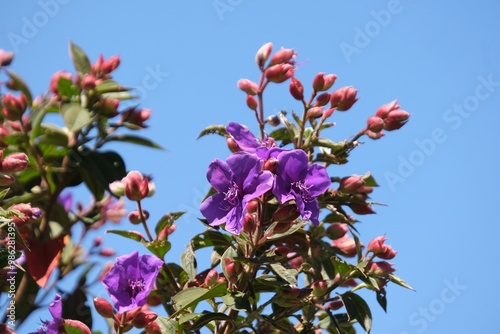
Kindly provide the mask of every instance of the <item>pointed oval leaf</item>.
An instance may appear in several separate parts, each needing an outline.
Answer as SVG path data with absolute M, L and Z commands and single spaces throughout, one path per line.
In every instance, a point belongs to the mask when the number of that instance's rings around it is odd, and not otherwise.
M 211 125 L 202 130 L 197 138 L 198 139 L 205 136 L 209 134 L 217 134 L 221 136 L 228 137 L 229 137 L 229 135 L 226 130 L 226 126 L 224 125 Z
M 80 104 L 76 103 L 66 103 L 61 106 L 61 111 L 66 127 L 71 131 L 77 131 L 89 124 L 93 121 L 93 117 L 91 115 L 90 111 L 85 108 L 83 108 Z
M 70 41 L 69 49 L 70 55 L 76 70 L 82 74 L 90 74 L 92 71 L 90 62 L 85 52 L 78 46 L 72 42 Z
M 127 238 L 130 239 L 141 242 L 146 242 L 145 238 L 138 232 L 137 231 L 133 231 L 115 230 L 106 230 L 106 233 L 110 233 L 119 235 Z

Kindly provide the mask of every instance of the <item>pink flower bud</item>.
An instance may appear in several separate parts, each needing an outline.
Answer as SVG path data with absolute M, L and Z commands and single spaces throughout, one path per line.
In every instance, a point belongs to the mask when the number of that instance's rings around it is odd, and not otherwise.
M 402 127 L 408 120 L 410 116 L 410 114 L 403 110 L 399 110 L 399 109 L 390 112 L 384 121 L 384 129 L 388 131 L 391 131 L 396 130 Z
M 384 120 L 381 118 L 377 116 L 372 116 L 368 118 L 367 123 L 367 128 L 371 131 L 375 133 L 381 132 L 384 127 Z
M 211 269 L 207 274 L 205 278 L 204 282 L 207 287 L 210 287 L 216 284 L 219 278 L 219 274 L 216 269 Z
M 324 111 L 322 118 L 322 119 L 326 119 L 328 118 L 334 113 L 335 109 L 336 108 L 331 108 Z
M 0 186 L 6 186 L 12 184 L 15 180 L 15 178 L 9 175 L 4 174 L 0 174 Z
M 234 284 L 238 281 L 238 276 L 242 273 L 243 269 L 242 265 L 238 262 L 233 262 L 230 258 L 226 257 L 224 260 L 225 265 L 225 269 L 228 281 L 232 284 Z
M 3 97 L 2 102 L 3 106 L 9 111 L 14 113 L 18 115 L 15 119 L 9 119 L 12 120 L 19 120 L 21 116 L 25 111 L 27 109 L 28 103 L 26 96 L 23 94 L 21 94 L 17 97 L 10 93 L 6 93 Z
M 247 95 L 246 102 L 248 107 L 252 110 L 256 110 L 258 106 L 258 103 L 256 99 L 251 95 Z
M 323 90 L 324 82 L 324 72 L 319 72 L 314 78 L 312 84 L 313 89 L 317 92 Z
M 400 108 L 401 107 L 397 104 L 397 100 L 394 100 L 382 106 L 376 111 L 375 116 L 385 119 L 392 110 L 395 110 Z
M 129 200 L 136 201 L 140 201 L 148 195 L 149 191 L 149 177 L 144 177 L 140 172 L 136 171 L 132 171 L 127 174 L 127 176 L 121 180 L 125 185 L 125 194 Z
M 324 76 L 324 84 L 322 89 L 320 90 L 325 91 L 326 91 L 330 89 L 333 85 L 335 82 L 337 78 L 337 75 L 333 74 L 329 74 L 329 75 Z
M 336 299 L 327 305 L 326 307 L 331 310 L 337 310 L 343 307 L 344 304 L 343 304 L 342 300 L 338 299 Z
M 119 114 L 117 110 L 120 102 L 120 100 L 116 99 L 105 98 L 101 98 L 95 105 L 95 108 L 98 113 L 108 118 L 111 118 L 116 116 Z
M 22 153 L 13 153 L 4 158 L 0 163 L 0 170 L 3 172 L 7 173 L 14 172 L 18 172 L 26 169 L 28 165 L 29 161 L 28 157 L 26 154 Z
M 67 319 L 63 319 L 62 322 L 63 320 L 64 327 L 70 327 L 76 330 L 75 331 L 75 332 L 85 334 L 91 334 L 91 332 L 87 325 L 86 325 L 82 322 L 77 320 Z
M 104 74 L 108 74 L 115 70 L 119 65 L 120 63 L 120 57 L 118 56 L 112 56 L 103 62 L 101 66 L 101 72 Z
M 154 321 L 158 316 L 155 312 L 149 311 L 140 311 L 134 318 L 132 321 L 132 325 L 137 328 L 144 328 L 150 323 Z
M 106 318 L 113 318 L 114 313 L 113 308 L 110 302 L 108 302 L 105 298 L 95 297 L 93 301 L 96 311 L 102 316 Z
M 275 158 L 269 158 L 264 164 L 263 169 L 268 171 L 275 172 L 278 166 L 278 160 Z
M 0 49 L 0 67 L 10 65 L 14 57 L 14 53 L 12 52 L 8 52 L 2 49 Z
M 249 95 L 257 95 L 259 92 L 259 86 L 254 82 L 247 79 L 240 79 L 237 83 L 238 88 L 240 89 Z
M 274 221 L 283 222 L 291 222 L 293 221 L 300 216 L 300 212 L 296 204 L 287 204 L 285 205 L 280 207 L 272 216 Z
M 239 146 L 233 138 L 230 137 L 226 139 L 226 144 L 231 152 L 234 153 L 239 152 L 240 150 Z
M 349 206 L 354 213 L 362 215 L 370 214 L 374 214 L 375 212 L 368 203 L 350 203 Z
M 131 223 L 135 225 L 141 224 L 142 222 L 140 214 L 138 210 L 134 210 L 128 214 L 128 218 Z M 147 210 L 143 210 L 143 215 L 145 220 L 147 220 L 149 217 L 149 213 Z
M 326 92 L 317 96 L 315 102 L 314 106 L 324 106 L 330 102 L 331 94 L 330 94 Z
M 162 334 L 162 331 L 159 325 L 155 321 L 151 321 L 146 327 L 145 330 L 147 334 Z
M 332 241 L 332 245 L 335 247 L 339 250 L 341 254 L 347 257 L 352 257 L 356 256 L 357 252 L 355 241 L 354 239 L 350 237 L 347 234 L 342 237 L 334 240 Z
M 328 284 L 326 281 L 322 280 L 318 281 L 316 281 L 312 283 L 311 287 L 313 296 L 318 297 L 320 297 L 324 295 L 328 290 Z
M 289 64 L 278 64 L 270 67 L 265 71 L 265 75 L 267 79 L 271 82 L 277 83 L 281 83 L 285 81 L 293 76 L 295 70 L 293 65 Z
M 385 261 L 380 261 L 376 262 L 371 262 L 368 264 L 368 268 L 367 272 L 368 274 L 372 274 L 380 276 L 385 276 L 392 273 L 397 270 L 393 267 L 393 264 Z
M 281 122 L 278 116 L 274 115 L 270 115 L 267 119 L 268 124 L 272 126 L 277 126 L 281 124 Z
M 308 108 L 306 116 L 309 118 L 313 118 L 313 119 L 322 117 L 324 107 L 313 107 L 309 109 Z
M 368 137 L 374 140 L 380 139 L 381 138 L 385 135 L 382 131 L 378 132 L 374 132 L 369 130 L 368 129 L 365 133 Z
M 101 236 L 97 236 L 94 240 L 93 245 L 93 247 L 99 247 L 102 243 L 103 240 Z
M 338 190 L 340 190 L 346 193 L 354 193 L 358 191 L 358 189 L 362 187 L 365 183 L 364 179 L 360 176 L 356 175 L 352 175 L 354 176 L 346 177 L 342 178 Z
M 125 110 L 120 114 L 121 119 L 121 123 L 125 123 L 124 125 L 134 130 L 139 128 L 142 129 L 147 128 L 147 125 L 143 124 L 151 117 L 152 111 L 148 109 L 138 109 L 133 107 Z
M 72 78 L 71 74 L 63 70 L 57 72 L 51 77 L 50 82 L 50 91 L 56 95 L 59 95 L 58 86 L 59 80 L 62 78 L 69 79 L 67 80 L 72 80 Z
M 290 93 L 296 100 L 301 101 L 304 99 L 304 94 L 303 96 L 304 88 L 302 84 L 299 80 L 294 77 L 292 77 L 290 82 L 289 89 Z
M 358 100 L 356 96 L 357 90 L 350 86 L 346 86 L 348 87 L 343 87 L 338 89 L 332 93 L 330 103 L 331 101 L 331 108 L 335 108 L 339 111 L 346 111 L 350 109 L 354 103 Z
M 97 76 L 100 74 L 102 65 L 104 61 L 103 55 L 101 54 L 98 58 L 95 63 L 91 65 L 92 73 Z
M 262 69 L 264 66 L 269 56 L 272 51 L 272 42 L 271 44 L 270 42 L 265 44 L 257 51 L 255 59 L 257 66 Z
M 81 80 L 80 83 L 81 88 L 85 90 L 91 90 L 95 88 L 96 86 L 96 82 L 97 78 L 93 75 L 89 74 L 85 74 Z
M 339 239 L 345 236 L 348 231 L 349 231 L 347 225 L 348 224 L 338 223 L 332 223 L 325 231 L 328 238 L 333 239 L 331 240 Z
M 292 49 L 281 49 L 275 53 L 271 59 L 270 66 L 278 64 L 289 64 L 293 65 L 294 64 L 294 60 L 293 60 L 296 56 L 296 52 Z
M 386 245 L 385 242 L 388 239 L 383 236 L 378 236 L 371 240 L 369 244 L 368 245 L 368 251 L 372 252 L 377 256 L 380 258 L 387 260 L 394 258 L 397 253 L 390 245 Z
M 106 257 L 110 257 L 115 255 L 116 253 L 113 249 L 109 248 L 104 248 L 99 251 L 99 255 Z

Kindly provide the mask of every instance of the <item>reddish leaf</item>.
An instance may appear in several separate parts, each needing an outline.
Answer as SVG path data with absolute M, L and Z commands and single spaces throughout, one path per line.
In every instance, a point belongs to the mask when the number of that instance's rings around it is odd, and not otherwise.
M 29 246 L 32 251 L 26 251 L 26 256 L 27 264 L 30 274 L 40 287 L 45 287 L 46 284 L 52 272 L 57 266 L 63 249 L 65 244 L 65 236 L 61 236 L 55 239 L 40 241 L 36 239 L 29 240 Z

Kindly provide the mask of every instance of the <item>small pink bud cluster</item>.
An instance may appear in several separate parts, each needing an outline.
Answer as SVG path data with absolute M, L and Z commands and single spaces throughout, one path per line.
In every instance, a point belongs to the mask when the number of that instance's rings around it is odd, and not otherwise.
M 56 97 L 60 96 L 58 85 L 59 85 L 59 81 L 62 79 L 72 80 L 72 75 L 64 70 L 61 70 L 52 75 L 52 76 L 50 80 L 49 89 Z
M 109 185 L 111 192 L 115 195 L 120 197 L 125 195 L 129 200 L 135 201 L 139 201 L 147 197 L 151 197 L 154 193 L 155 190 L 154 183 L 150 182 L 150 177 L 144 176 L 138 171 L 131 171 L 120 181 L 115 181 Z
M 331 108 L 335 108 L 339 111 L 346 111 L 350 109 L 358 99 L 356 96 L 357 94 L 357 90 L 351 86 L 346 86 L 348 87 L 343 87 L 338 89 L 334 91 L 331 95 L 330 104 L 331 102 Z
M 396 256 L 397 252 L 392 248 L 393 247 L 384 243 L 388 239 L 384 236 L 378 236 L 371 240 L 368 245 L 368 252 L 373 252 L 374 255 L 382 259 L 383 259 L 387 260 L 392 259 Z
M 347 234 L 346 234 L 341 237 L 337 239 L 332 240 L 332 245 L 339 251 L 341 255 L 343 255 L 347 257 L 353 257 L 357 255 L 357 250 L 355 240 L 352 238 Z
M 228 257 L 227 256 L 224 260 L 225 268 L 225 274 L 227 279 L 229 283 L 233 286 L 237 283 L 239 276 L 243 271 L 243 269 L 242 265 L 238 262 L 233 261 L 233 260 Z
M 118 56 L 113 56 L 109 58 L 105 61 L 102 54 L 101 54 L 95 63 L 91 65 L 92 73 L 94 76 L 100 79 L 108 79 L 111 77 L 110 74 L 112 72 L 119 66 L 120 62 L 120 57 Z
M 368 118 L 367 123 L 367 129 L 365 133 L 372 139 L 379 139 L 384 135 L 382 130 L 392 131 L 401 128 L 409 120 L 410 114 L 405 111 L 400 109 L 400 105 L 397 104 L 397 99 L 391 102 L 382 106 L 376 111 L 375 115 Z
M 26 110 L 28 106 L 28 102 L 26 96 L 23 94 L 21 94 L 17 97 L 10 93 L 6 93 L 2 99 L 2 114 L 5 119 L 9 121 L 17 121 L 21 120 L 23 114 Z
M 42 212 L 39 208 L 31 207 L 31 203 L 18 203 L 20 204 L 15 204 L 10 207 L 9 210 L 15 210 L 21 213 L 21 216 L 12 216 L 12 220 L 19 228 L 29 223 L 42 216 Z
M 14 182 L 15 178 L 11 175 L 8 174 L 17 172 L 25 170 L 29 164 L 29 160 L 27 155 L 23 153 L 13 153 L 3 158 L 3 151 L 0 151 L 0 186 L 6 186 Z
M 111 118 L 116 116 L 119 114 L 118 109 L 120 102 L 121 101 L 117 99 L 105 98 L 101 98 L 94 106 L 96 111 L 101 115 L 106 117 L 107 118 Z
M 150 117 L 152 113 L 150 109 L 140 109 L 133 107 L 125 110 L 120 114 L 121 118 L 121 123 L 133 130 L 147 128 L 147 125 L 144 124 Z

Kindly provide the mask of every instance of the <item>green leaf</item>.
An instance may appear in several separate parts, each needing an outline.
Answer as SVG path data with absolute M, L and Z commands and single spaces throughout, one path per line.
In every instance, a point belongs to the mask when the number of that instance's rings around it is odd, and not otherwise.
M 402 279 L 397 276 L 393 275 L 394 274 L 389 274 L 388 277 L 390 281 L 396 284 L 411 290 L 415 291 L 411 286 Z
M 174 307 L 178 313 L 179 312 L 188 308 L 194 307 L 201 301 L 217 297 L 223 297 L 227 292 L 227 283 L 219 283 L 210 289 L 195 287 L 187 288 L 182 290 L 172 297 L 172 301 L 174 302 Z
M 370 172 L 368 172 L 362 177 L 365 182 L 365 184 L 363 185 L 370 187 L 377 187 L 379 186 Z
M 77 131 L 89 124 L 93 121 L 93 117 L 91 115 L 90 111 L 83 107 L 78 103 L 66 103 L 61 106 L 61 111 L 65 125 L 71 131 Z
M 202 248 L 209 247 L 227 247 L 231 246 L 231 237 L 227 235 L 217 231 L 211 230 L 206 231 L 197 235 L 192 239 L 191 243 L 195 251 Z
M 222 300 L 226 306 L 232 309 L 242 311 L 250 312 L 251 310 L 251 306 L 247 296 L 243 292 L 237 291 L 235 292 L 231 292 L 227 294 L 222 297 Z
M 197 265 L 196 258 L 194 253 L 191 249 L 187 249 L 185 252 L 181 253 L 181 265 L 184 270 L 185 270 L 189 277 L 189 279 L 194 279 L 196 275 L 197 269 Z
M 102 97 L 112 99 L 125 100 L 129 100 L 138 98 L 138 96 L 133 95 L 126 91 L 122 91 L 118 92 L 112 92 L 104 93 L 103 92 Z
M 338 296 L 342 297 L 341 298 L 344 304 L 348 314 L 351 319 L 356 319 L 363 329 L 369 334 L 371 329 L 372 323 L 372 317 L 370 309 L 366 302 L 361 297 L 354 293 L 350 292 L 347 292 Z
M 205 136 L 209 134 L 217 134 L 221 136 L 228 137 L 229 137 L 229 135 L 226 130 L 226 126 L 224 125 L 212 125 L 207 127 L 203 130 L 201 132 L 197 138 L 198 139 Z
M 274 272 L 283 279 L 292 285 L 296 285 L 297 284 L 297 280 L 298 270 L 294 269 L 287 269 L 280 264 L 278 263 L 274 263 L 270 265 Z
M 90 74 L 92 71 L 90 62 L 85 52 L 78 46 L 70 41 L 69 48 L 70 55 L 76 70 L 82 74 Z
M 386 313 L 387 311 L 387 301 L 385 288 L 381 288 L 377 293 L 376 298 L 379 304 Z
M 118 92 L 127 91 L 131 90 L 131 88 L 121 86 L 120 84 L 115 81 L 111 80 L 106 80 L 97 85 L 95 89 L 98 94 L 102 94 L 114 92 Z
M 165 255 L 171 248 L 171 243 L 165 240 L 155 240 L 151 242 L 149 242 L 141 241 L 142 244 L 149 250 L 159 258 L 163 260 Z
M 119 235 L 124 237 L 130 239 L 141 242 L 146 242 L 145 238 L 138 232 L 136 231 L 113 230 L 106 230 L 106 233 L 110 233 Z
M 218 320 L 227 321 L 233 324 L 234 324 L 234 319 L 223 313 L 207 313 L 202 316 L 197 320 L 195 321 L 193 325 L 190 329 L 191 331 L 195 331 L 200 329 L 210 322 Z
M 314 146 L 328 147 L 334 150 L 338 150 L 342 149 L 345 145 L 346 143 L 345 141 L 339 142 L 333 142 L 332 140 L 325 138 L 317 138 L 313 143 Z
M 73 84 L 72 80 L 62 77 L 61 76 L 58 80 L 57 84 L 57 88 L 61 96 L 65 97 L 70 98 L 80 93 L 79 88 L 74 84 Z
M 177 333 L 176 328 L 177 330 L 177 323 L 175 320 L 165 317 L 158 317 L 155 321 L 159 326 L 162 334 L 175 334 Z
M 176 220 L 182 216 L 185 212 L 171 212 L 164 214 L 159 220 L 156 225 L 155 230 L 156 234 L 158 234 L 163 230 L 172 226 Z
M 106 137 L 104 141 L 107 142 L 115 141 L 126 142 L 130 143 L 144 146 L 159 149 L 165 149 L 158 144 L 146 138 L 134 135 L 126 134 L 114 134 Z
M 272 231 L 281 223 L 277 222 L 276 222 L 271 225 L 266 232 L 266 234 L 270 234 L 271 235 L 266 238 L 269 240 L 275 240 L 292 234 L 301 229 L 307 222 L 297 219 L 295 223 L 288 229 L 285 231 L 286 232 L 273 234 Z
M 30 91 L 28 87 L 24 81 L 19 75 L 14 72 L 7 70 L 5 70 L 10 79 L 13 81 L 13 86 L 16 90 L 20 91 L 26 96 L 28 103 L 29 106 L 33 105 L 32 104 L 33 99 Z

